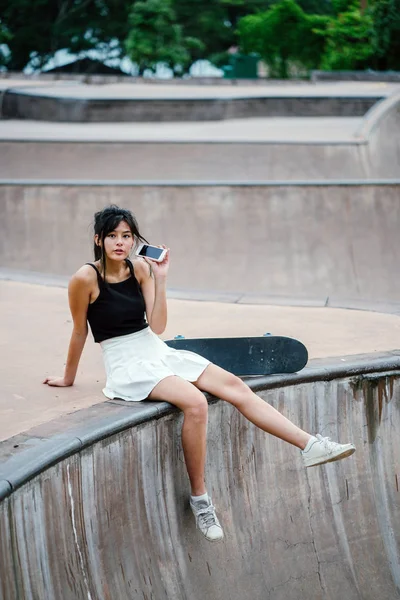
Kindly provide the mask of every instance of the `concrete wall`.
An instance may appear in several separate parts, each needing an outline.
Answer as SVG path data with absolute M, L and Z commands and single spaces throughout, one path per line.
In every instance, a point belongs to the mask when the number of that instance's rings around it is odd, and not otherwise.
M 378 101 L 382 99 L 382 95 L 378 93 L 374 96 L 352 96 L 324 97 L 315 95 L 292 97 L 284 96 L 280 97 L 216 98 L 157 99 L 111 98 L 104 99 L 98 98 L 60 97 L 59 91 L 41 96 L 38 90 L 31 94 L 28 89 L 8 90 L 4 93 L 2 103 L 2 116 L 6 118 L 72 122 L 117 122 L 207 121 L 233 118 L 286 116 L 327 116 L 350 117 L 362 116 Z
M 229 142 L 169 142 L 161 139 L 155 142 L 133 142 L 119 143 L 106 140 L 94 142 L 74 141 L 0 141 L 0 151 L 2 158 L 0 166 L 0 178 L 11 179 L 59 179 L 105 181 L 222 181 L 226 182 L 259 181 L 322 180 L 397 179 L 400 174 L 400 94 L 393 95 L 374 106 L 365 116 L 353 139 L 343 143 L 290 143 L 233 141 Z
M 313 82 L 324 81 L 362 81 L 385 82 L 400 82 L 400 71 L 323 71 L 315 70 L 311 72 L 311 79 Z
M 339 144 L 285 143 L 184 143 L 150 142 L 126 143 L 104 142 L 69 142 L 22 141 L 18 142 L 0 142 L 0 178 L 9 179 L 57 180 L 130 181 L 226 181 L 239 182 L 246 181 L 287 180 L 358 179 L 379 178 L 382 171 L 387 176 L 395 178 L 400 175 L 399 166 L 389 154 L 385 154 L 386 160 L 370 161 L 368 145 L 365 141 Z M 382 139 L 383 149 L 386 143 Z
M 259 392 L 263 398 L 304 428 L 344 441 L 352 439 L 358 452 L 348 460 L 305 471 L 298 450 L 254 428 L 229 405 L 219 402 L 210 406 L 207 470 L 208 485 L 227 535 L 223 544 L 210 544 L 197 532 L 187 504 L 188 487 L 180 441 L 181 415 L 175 413 L 108 437 L 48 468 L 0 503 L 0 600 L 130 600 L 148 598 L 159 600 L 201 600 L 205 598 L 227 600 L 298 600 L 305 597 L 311 600 L 394 600 L 400 598 L 399 495 L 400 457 L 398 435 L 400 427 L 400 389 L 398 372 L 307 383 Z
M 367 161 L 369 165 L 373 165 L 373 169 L 383 177 L 397 177 L 400 173 L 400 92 L 380 102 L 367 113 L 357 134 L 360 139 L 365 139 L 368 143 L 367 153 L 368 157 Z
M 228 79 L 218 76 L 195 76 L 180 78 L 163 79 L 151 77 L 141 77 L 118 75 L 80 74 L 70 73 L 35 73 L 30 75 L 22 72 L 5 71 L 0 73 L 0 80 L 6 79 L 31 82 L 34 81 L 56 81 L 60 80 L 69 81 L 77 81 L 82 83 L 91 84 L 128 83 L 141 83 L 157 85 L 165 85 L 165 84 L 178 86 L 209 85 L 229 86 L 246 85 L 252 86 L 257 85 L 263 86 L 270 85 L 298 85 L 309 85 L 309 81 L 301 79 L 280 80 L 261 77 L 257 79 Z
M 398 270 L 400 262 L 400 185 L 363 185 L 165 186 L 70 186 L 0 185 L 0 266 L 69 276 L 92 257 L 92 225 L 94 212 L 111 203 L 132 209 L 138 219 L 142 233 L 152 243 L 164 243 L 171 248 L 170 288 L 241 292 L 249 294 L 296 296 L 398 300 L 400 293 Z
M 104 84 L 117 82 L 158 84 L 165 85 L 166 79 L 146 78 L 131 76 L 64 73 L 37 73 L 30 75 L 20 72 L 7 71 L 0 73 L 0 79 L 8 79 L 25 81 L 51 81 L 58 80 L 77 81 L 92 84 Z M 167 80 L 168 85 L 186 86 L 191 85 L 211 85 L 236 86 L 238 82 L 242 85 L 261 85 L 259 86 L 274 85 L 310 84 L 308 80 L 298 79 L 280 80 L 263 77 L 256 79 L 227 79 L 218 76 L 200 77 L 174 78 Z M 396 71 L 328 71 L 312 70 L 310 79 L 314 82 L 321 81 L 349 81 L 400 82 L 400 72 Z

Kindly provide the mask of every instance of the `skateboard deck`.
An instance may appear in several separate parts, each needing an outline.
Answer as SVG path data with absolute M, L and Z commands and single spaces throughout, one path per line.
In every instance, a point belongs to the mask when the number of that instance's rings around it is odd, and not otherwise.
M 240 376 L 281 374 L 297 372 L 304 368 L 308 360 L 308 353 L 306 348 L 300 341 L 287 337 L 267 335 L 258 337 L 210 338 L 199 338 L 189 339 L 179 336 L 172 340 L 167 340 L 166 344 L 172 348 L 180 350 L 188 350 L 196 353 L 206 358 L 215 364 L 230 372 Z

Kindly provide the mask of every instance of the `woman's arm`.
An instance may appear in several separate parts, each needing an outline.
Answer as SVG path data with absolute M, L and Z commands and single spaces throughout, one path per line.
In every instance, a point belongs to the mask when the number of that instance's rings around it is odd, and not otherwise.
M 164 259 L 160 264 L 152 260 L 150 270 L 150 261 L 145 260 L 137 262 L 138 279 L 143 295 L 145 302 L 147 320 L 151 328 L 157 335 L 161 335 L 165 330 L 167 323 L 167 311 L 166 288 L 167 275 L 169 266 L 169 248 Z
M 68 288 L 69 304 L 73 321 L 73 330 L 71 335 L 64 375 L 63 377 L 48 377 L 42 382 L 52 386 L 64 387 L 73 385 L 76 375 L 80 358 L 85 344 L 88 332 L 87 319 L 87 310 L 90 298 L 91 278 L 91 274 L 84 267 L 72 277 Z

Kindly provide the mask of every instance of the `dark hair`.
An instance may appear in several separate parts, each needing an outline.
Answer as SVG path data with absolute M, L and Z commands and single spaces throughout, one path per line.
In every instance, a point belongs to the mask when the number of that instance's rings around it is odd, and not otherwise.
M 95 213 L 94 218 L 94 232 L 102 243 L 101 246 L 97 245 L 94 241 L 94 254 L 95 260 L 100 260 L 103 268 L 103 275 L 105 279 L 105 269 L 106 263 L 105 259 L 104 242 L 105 237 L 111 232 L 115 230 L 118 225 L 123 221 L 127 223 L 133 236 L 139 241 L 149 243 L 139 232 L 138 224 L 132 212 L 126 209 L 121 208 L 116 205 L 111 205 Z

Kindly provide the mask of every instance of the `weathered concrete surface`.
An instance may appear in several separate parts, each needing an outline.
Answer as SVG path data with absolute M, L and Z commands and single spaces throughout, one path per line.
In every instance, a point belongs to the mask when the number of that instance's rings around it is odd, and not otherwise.
M 194 86 L 233 87 L 273 87 L 280 86 L 289 87 L 310 86 L 310 81 L 314 83 L 324 81 L 332 82 L 336 84 L 340 81 L 351 82 L 361 82 L 362 87 L 367 82 L 372 82 L 373 87 L 385 87 L 385 83 L 400 83 L 400 73 L 395 71 L 336 71 L 332 72 L 313 70 L 311 74 L 311 80 L 285 80 L 270 79 L 263 76 L 256 79 L 226 79 L 221 76 L 193 76 L 186 78 L 163 79 L 139 77 L 128 75 L 117 75 L 62 73 L 46 72 L 28 74 L 18 71 L 6 71 L 0 72 L 0 87 L 5 86 L 13 87 L 15 85 L 34 85 L 40 82 L 47 85 L 57 82 L 67 83 L 78 82 L 88 84 L 117 84 L 125 83 L 139 85 L 173 86 L 182 87 Z
M 278 116 L 361 116 L 377 102 L 399 87 L 394 84 L 355 84 L 349 83 L 333 84 L 278 86 L 234 86 L 189 86 L 133 84 L 86 85 L 77 83 L 58 85 L 18 87 L 4 91 L 2 106 L 2 117 L 9 118 L 72 122 L 115 122 L 216 120 L 234 118 Z
M 85 123 L 81 124 L 58 124 L 10 121 L 0 123 L 0 150 L 2 157 L 0 176 L 6 179 L 122 181 L 161 181 L 252 182 L 272 180 L 291 181 L 382 179 L 397 179 L 400 173 L 400 93 L 384 99 L 370 110 L 363 119 L 351 118 L 250 118 L 218 122 L 158 124 L 144 123 L 126 125 Z
M 399 488 L 400 458 L 398 435 L 400 424 L 400 389 L 398 372 L 316 382 L 260 391 L 263 398 L 306 429 L 343 440 L 352 439 L 358 448 L 356 454 L 348 460 L 304 471 L 298 450 L 256 429 L 229 405 L 220 402 L 210 405 L 207 481 L 225 530 L 225 542 L 214 545 L 206 542 L 197 531 L 187 505 L 188 486 L 180 441 L 181 415 L 174 413 L 111 436 L 54 465 L 18 489 L 0 504 L 0 596 L 1 600 L 92 600 L 150 598 L 161 600 L 211 599 L 296 600 L 306 597 L 312 600 L 394 600 L 400 597 L 400 580 L 398 534 L 400 530 Z
M 377 105 L 367 114 L 355 136 L 361 139 L 368 141 L 367 155 L 368 153 L 368 163 L 374 166 L 374 172 L 379 173 L 381 177 L 397 177 L 400 172 L 400 94 L 391 96 Z
M 311 73 L 311 79 L 313 82 L 330 81 L 351 81 L 374 82 L 378 83 L 387 82 L 400 82 L 400 71 L 372 71 L 368 70 L 360 71 L 327 71 L 313 70 Z
M 251 85 L 245 85 L 238 82 L 233 85 L 189 85 L 164 82 L 155 85 L 155 81 L 143 83 L 143 80 L 139 82 L 97 85 L 85 85 L 78 81 L 59 81 L 47 82 L 47 86 L 40 82 L 36 89 L 36 85 L 29 85 L 28 91 L 33 95 L 51 98 L 124 100 L 123 99 L 169 100 L 182 99 L 217 99 L 273 97 L 299 98 L 364 98 L 387 97 L 400 89 L 400 85 L 389 83 L 346 82 L 320 83 L 316 84 L 308 82 L 285 82 L 279 81 L 262 86 L 258 81 Z M 13 87 L 0 79 L 0 86 Z M 19 81 L 17 83 L 19 91 L 23 91 Z
M 7 90 L 3 95 L 2 114 L 3 118 L 39 120 L 61 122 L 137 122 L 152 121 L 156 122 L 181 121 L 206 121 L 235 118 L 258 117 L 314 116 L 329 117 L 362 116 L 377 102 L 383 98 L 381 94 L 370 97 L 343 97 L 339 98 L 310 96 L 301 98 L 297 97 L 290 98 L 282 96 L 272 97 L 246 98 L 158 99 L 117 99 L 67 98 L 46 96 L 24 90 Z
M 106 381 L 101 351 L 89 333 L 74 386 L 60 389 L 43 385 L 42 380 L 49 375 L 62 375 L 72 328 L 66 289 L 0 281 L 0 441 L 28 430 L 35 426 L 100 403 L 105 399 L 101 391 Z M 169 299 L 168 304 L 168 326 L 161 338 L 168 339 L 180 334 L 190 337 L 216 336 L 220 337 L 262 335 L 267 332 L 301 339 L 307 347 L 310 359 L 337 355 L 339 364 L 346 366 L 350 355 L 369 353 L 374 356 L 379 352 L 400 349 L 400 316 L 363 311 L 326 308 L 322 303 L 317 307 L 262 306 L 229 303 L 183 301 Z
M 2 141 L 0 145 L 2 160 L 0 166 L 0 178 L 7 180 L 55 181 L 60 180 L 101 182 L 105 180 L 112 182 L 131 181 L 226 182 L 288 181 L 299 180 L 359 180 L 384 177 L 397 178 L 400 172 L 394 156 L 387 161 L 374 162 L 370 160 L 368 145 L 363 141 L 353 141 L 340 143 L 286 143 L 237 141 L 233 142 L 132 142 L 128 143 L 108 142 L 70 142 L 62 143 L 47 141 Z
M 22 121 L 9 119 L 0 122 L 0 140 L 5 141 L 77 142 L 217 142 L 311 142 L 347 142 L 353 140 L 357 130 L 365 119 L 358 117 L 331 118 L 309 117 L 297 117 L 277 118 L 250 118 L 216 122 L 195 122 L 154 124 L 150 123 L 130 124 L 104 123 L 100 124 L 86 123 L 55 124 L 50 122 Z
M 400 300 L 400 282 L 397 269 L 400 262 L 400 185 L 369 185 L 195 186 L 40 186 L 32 185 L 0 186 L 0 266 L 69 276 L 92 256 L 91 226 L 94 212 L 113 202 L 133 210 L 138 219 L 143 235 L 153 243 L 164 243 L 170 247 L 173 259 L 170 275 L 170 287 L 187 290 L 252 293 L 262 295 L 351 298 L 363 300 Z

